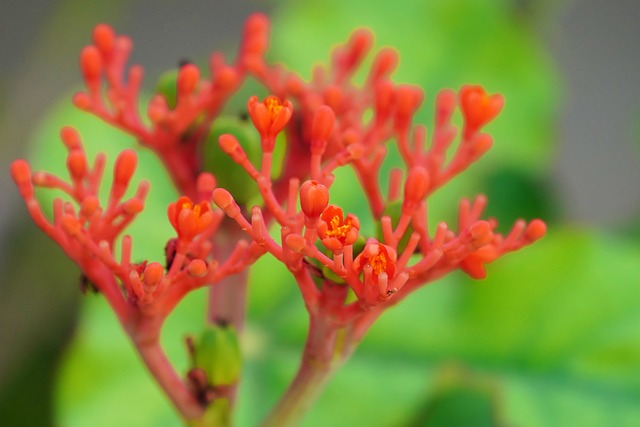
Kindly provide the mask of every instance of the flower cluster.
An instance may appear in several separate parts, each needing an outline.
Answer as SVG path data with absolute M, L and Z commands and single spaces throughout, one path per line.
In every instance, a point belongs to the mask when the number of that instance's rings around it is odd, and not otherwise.
M 159 92 L 149 100 L 146 123 L 137 107 L 143 69 L 139 66 L 125 67 L 133 44 L 104 24 L 95 28 L 92 43 L 81 52 L 80 63 L 86 89 L 73 97 L 75 105 L 130 134 L 160 157 L 182 197 L 168 206 L 168 219 L 177 234 L 167 244 L 165 262 L 131 262 L 132 238 L 121 233 L 143 208 L 149 184 L 143 181 L 131 199 L 123 200 L 136 168 L 136 152 L 126 149 L 116 160 L 109 198 L 103 206 L 97 194 L 106 160 L 99 154 L 91 167 L 76 131 L 64 127 L 61 137 L 68 150 L 67 163 L 70 181 L 42 172 L 32 173 L 26 160 L 16 160 L 11 172 L 35 223 L 55 240 L 110 303 L 147 365 L 185 419 L 203 418 L 206 405 L 221 397 L 233 400 L 233 383 L 223 390 L 211 389 L 198 369 L 200 386 L 191 388 L 172 371 L 158 348 L 158 334 L 163 321 L 185 294 L 196 288 L 210 285 L 212 308 L 244 297 L 244 285 L 230 280 L 265 253 L 287 266 L 300 290 L 311 318 L 303 362 L 313 360 L 313 366 L 329 365 L 348 356 L 378 316 L 418 288 L 458 268 L 474 278 L 485 277 L 485 265 L 544 236 L 546 229 L 542 220 L 518 221 L 506 235 L 498 234 L 496 220 L 481 218 L 488 200 L 483 196 L 461 201 L 456 227 L 441 223 L 431 230 L 427 221 L 428 196 L 480 158 L 492 146 L 492 138 L 482 130 L 502 110 L 503 96 L 489 94 L 480 86 L 463 86 L 457 93 L 446 89 L 437 94 L 433 131 L 413 122 L 425 96 L 418 87 L 394 83 L 391 78 L 399 59 L 392 48 L 378 51 L 361 86 L 352 80 L 373 45 L 372 33 L 358 29 L 346 43 L 335 49 L 329 66 L 315 68 L 311 81 L 306 82 L 295 73 L 265 60 L 268 43 L 269 22 L 264 15 L 249 17 L 236 60 L 229 63 L 217 52 L 209 59 L 210 76 L 206 79 L 194 64 L 182 64 L 175 80 L 175 98 Z M 246 109 L 260 141 L 258 148 L 242 144 L 236 134 L 224 133 L 217 140 L 221 150 L 255 185 L 254 197 L 240 198 L 216 183 L 230 171 L 206 169 L 202 153 L 215 120 L 248 76 L 257 79 L 271 94 L 263 99 L 252 95 Z M 369 236 L 361 230 L 359 218 L 330 202 L 332 186 L 354 184 L 336 182 L 335 170 L 344 167 L 352 167 L 379 233 Z M 52 219 L 47 219 L 34 195 L 34 186 L 61 189 L 71 201 L 55 200 Z M 391 169 L 387 191 L 381 188 L 381 168 L 392 142 L 400 154 L 403 167 Z M 276 144 L 286 144 L 282 165 L 274 168 Z M 460 133 L 451 121 L 458 107 L 464 120 Z M 211 309 L 209 319 L 235 322 Z M 279 408 L 286 411 L 293 394 L 286 396 Z M 260 150 L 258 165 L 248 153 Z M 280 229 L 277 238 L 269 234 L 274 224 Z M 114 245 L 120 244 L 119 259 L 114 256 Z M 213 397 L 202 400 L 203 390 Z

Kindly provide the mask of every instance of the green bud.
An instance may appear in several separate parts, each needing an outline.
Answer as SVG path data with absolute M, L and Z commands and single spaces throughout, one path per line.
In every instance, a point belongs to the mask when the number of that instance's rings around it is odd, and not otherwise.
M 177 95 L 177 88 L 176 83 L 178 74 L 178 70 L 172 70 L 166 72 L 161 75 L 156 85 L 156 91 L 164 96 L 166 100 L 168 105 L 171 109 L 175 108 L 176 101 Z
M 195 346 L 193 357 L 194 367 L 203 369 L 205 371 L 209 385 L 213 387 L 219 386 L 230 385 L 236 383 L 240 375 L 241 367 L 241 355 L 236 331 L 232 326 L 216 324 L 206 326 Z

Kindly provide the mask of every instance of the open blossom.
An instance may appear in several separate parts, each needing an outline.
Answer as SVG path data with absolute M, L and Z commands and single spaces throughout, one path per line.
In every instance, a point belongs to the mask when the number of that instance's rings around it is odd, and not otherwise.
M 279 132 L 281 132 L 290 119 L 292 114 L 292 107 L 289 101 L 280 101 L 277 97 L 270 95 L 260 102 L 256 96 L 250 98 L 247 105 L 248 112 L 251 119 L 262 138 L 262 147 L 265 152 L 272 152 L 274 146 L 275 138 Z
M 213 220 L 213 216 L 209 202 L 201 202 L 197 204 L 193 203 L 190 198 L 186 196 L 182 196 L 175 202 L 170 204 L 168 208 L 168 216 L 172 226 L 176 230 L 179 240 L 190 241 L 197 235 L 206 230 L 211 224 Z
M 353 269 L 358 273 L 364 271 L 365 276 L 368 276 L 373 285 L 377 285 L 380 280 L 381 275 L 384 274 L 386 279 L 390 279 L 394 278 L 396 269 L 397 255 L 394 249 L 381 243 L 376 241 L 372 241 L 367 243 L 364 249 L 355 259 L 353 263 Z M 365 277 L 365 286 L 368 280 Z
M 321 221 L 318 225 L 317 230 L 324 246 L 333 251 L 340 250 L 346 245 L 352 245 L 357 239 L 360 226 L 359 220 L 354 215 L 348 214 L 345 218 L 343 211 L 340 207 L 333 205 L 329 205 L 323 212 L 320 217 Z

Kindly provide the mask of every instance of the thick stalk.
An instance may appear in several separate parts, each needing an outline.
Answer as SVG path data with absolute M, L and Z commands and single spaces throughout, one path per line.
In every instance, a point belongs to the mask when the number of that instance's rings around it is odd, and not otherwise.
M 296 426 L 317 398 L 332 375 L 350 354 L 343 353 L 342 343 L 339 337 L 341 332 L 336 324 L 327 316 L 312 314 L 310 319 L 309 332 L 305 346 L 300 367 L 293 381 L 283 396 L 263 423 L 261 427 L 279 427 Z
M 162 349 L 159 342 L 159 333 L 162 319 L 144 318 L 137 323 L 135 330 L 131 334 L 134 343 L 143 361 L 160 386 L 172 402 L 183 418 L 188 419 L 196 419 L 202 417 L 204 413 L 204 408 L 197 400 L 194 395 L 187 387 L 175 370 Z
M 210 324 L 219 323 L 221 322 L 232 325 L 238 332 L 242 330 L 245 318 L 246 295 L 247 281 L 248 276 L 245 269 L 239 273 L 226 277 L 219 282 L 209 287 L 209 302 L 207 320 Z M 233 250 L 239 240 L 245 238 L 244 232 L 238 228 L 236 224 L 232 224 L 230 218 L 224 218 L 219 230 L 214 237 L 214 247 L 213 251 L 215 259 L 222 260 L 226 259 Z
M 238 334 L 242 331 L 245 319 L 247 283 L 248 276 L 246 268 L 239 273 L 226 277 L 219 282 L 209 287 L 209 294 L 207 320 L 209 324 L 221 323 L 233 326 Z M 214 258 L 222 260 L 230 255 L 239 239 L 244 238 L 244 232 L 234 224 L 223 224 L 214 239 Z M 228 421 L 211 424 L 219 426 L 229 425 L 230 414 L 233 408 L 237 391 L 237 383 L 229 385 L 225 390 L 224 395 L 218 400 L 227 402 L 227 406 L 209 409 L 215 412 L 210 418 L 223 418 Z M 221 413 L 225 413 L 224 418 L 217 415 Z M 223 221 L 232 221 L 226 217 Z

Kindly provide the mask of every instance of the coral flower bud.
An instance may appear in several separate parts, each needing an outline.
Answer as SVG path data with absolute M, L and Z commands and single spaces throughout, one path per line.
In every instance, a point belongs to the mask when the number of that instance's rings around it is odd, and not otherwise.
M 235 86 L 238 81 L 238 74 L 235 69 L 229 66 L 225 66 L 218 70 L 215 76 L 214 83 L 214 87 L 216 91 L 227 92 Z
M 80 215 L 86 218 L 90 217 L 99 207 L 99 200 L 94 196 L 88 196 L 83 199 L 81 203 L 80 211 Z
M 493 238 L 493 233 L 491 225 L 488 221 L 478 220 L 469 226 L 468 231 L 470 238 L 470 244 L 475 248 L 479 248 L 483 246 L 487 245 L 492 242 Z
M 298 234 L 291 234 L 286 237 L 285 242 L 288 248 L 297 253 L 302 253 L 307 246 L 307 242 L 304 237 Z
M 496 259 L 499 255 L 494 246 L 488 245 L 476 250 L 460 262 L 460 268 L 471 277 L 474 279 L 484 279 L 487 275 L 485 265 L 486 264 Z
M 257 55 L 261 56 L 266 52 L 268 45 L 269 19 L 263 14 L 257 13 L 250 16 L 247 20 L 244 29 L 244 37 L 242 49 L 245 55 Z
M 194 277 L 204 277 L 207 272 L 207 264 L 203 260 L 199 259 L 195 259 L 190 262 L 187 266 L 187 270 L 190 275 Z
M 102 61 L 100 52 L 96 46 L 87 46 L 81 51 L 80 60 L 80 64 L 82 73 L 85 79 L 89 83 L 96 83 L 100 78 L 102 70 Z
M 335 120 L 335 115 L 333 111 L 330 107 L 323 105 L 316 110 L 314 116 L 311 131 L 311 139 L 312 141 L 311 150 L 313 154 L 322 154 L 326 147 L 326 143 L 332 133 Z
M 408 85 L 402 85 L 397 89 L 396 96 L 396 127 L 401 130 L 405 130 L 409 125 L 413 115 L 420 105 L 423 98 L 423 91 L 419 88 Z
M 82 226 L 78 220 L 74 216 L 67 214 L 62 217 L 61 221 L 61 225 L 64 231 L 68 234 L 72 236 L 76 236 L 76 235 L 80 234 L 81 230 L 82 230 Z
M 223 210 L 228 217 L 235 218 L 242 213 L 240 208 L 236 202 L 231 194 L 226 190 L 222 188 L 216 188 L 213 192 L 212 197 L 213 203 Z
M 99 24 L 94 28 L 93 35 L 93 41 L 96 46 L 103 54 L 108 55 L 113 49 L 115 42 L 115 35 L 113 29 L 109 25 L 105 24 Z
M 525 231 L 525 237 L 528 242 L 532 243 L 542 238 L 546 233 L 547 228 L 545 223 L 539 219 L 535 219 L 530 222 L 527 227 Z
M 31 186 L 31 170 L 29 165 L 27 161 L 23 159 L 18 159 L 13 161 L 10 169 L 12 177 L 14 181 L 20 189 L 26 186 Z
M 379 51 L 372 65 L 369 80 L 375 82 L 381 79 L 389 77 L 391 73 L 395 70 L 398 64 L 398 55 L 397 51 L 391 48 L 384 48 Z
M 200 74 L 199 70 L 195 65 L 191 64 L 186 64 L 180 68 L 178 75 L 176 84 L 178 96 L 186 96 L 192 93 L 196 88 L 198 84 L 200 78 Z
M 349 71 L 354 69 L 364 58 L 371 48 L 373 41 L 373 35 L 368 29 L 360 29 L 353 32 L 347 43 L 343 46 L 335 51 L 333 61 L 344 71 Z
M 430 188 L 430 181 L 428 172 L 423 166 L 413 166 L 410 171 L 405 184 L 403 207 L 403 213 L 410 214 L 419 207 L 420 203 L 424 200 L 427 195 Z
M 475 157 L 478 157 L 485 153 L 490 149 L 493 144 L 493 140 L 491 136 L 487 134 L 481 133 L 476 135 L 473 139 L 472 146 L 472 152 Z
M 247 157 L 246 153 L 238 141 L 233 135 L 229 134 L 224 134 L 219 137 L 218 141 L 221 148 L 224 152 L 228 155 L 237 163 L 242 163 Z
M 118 186 L 127 187 L 133 174 L 135 171 L 137 164 L 137 156 L 134 150 L 130 149 L 124 149 L 119 155 L 116 160 L 114 168 L 114 186 Z
M 436 126 L 442 126 L 446 124 L 450 121 L 456 106 L 456 97 L 455 92 L 449 89 L 445 89 L 440 91 L 437 96 L 436 103 L 436 119 L 435 117 Z
M 92 104 L 91 100 L 87 94 L 82 92 L 77 92 L 79 93 L 74 94 L 72 100 L 73 104 L 78 108 L 83 111 L 87 111 L 91 109 Z
M 125 212 L 130 215 L 134 215 L 140 213 L 144 208 L 144 202 L 138 198 L 134 198 L 129 200 L 125 203 L 123 207 Z
M 145 268 L 143 274 L 143 281 L 146 288 L 154 289 L 162 279 L 164 276 L 164 267 L 160 263 L 156 262 L 150 262 Z
M 203 172 L 198 175 L 197 182 L 197 188 L 198 192 L 202 194 L 206 194 L 210 195 L 216 187 L 217 183 L 214 175 L 207 172 Z
M 66 126 L 61 129 L 60 136 L 63 142 L 68 150 L 81 149 L 81 144 L 79 134 L 75 128 L 68 126 Z
M 389 113 L 391 109 L 394 97 L 394 89 L 393 84 L 387 80 L 383 80 L 375 84 L 374 94 L 375 98 L 375 108 L 376 112 L 381 118 L 385 118 Z
M 85 175 L 87 171 L 87 162 L 84 154 L 80 149 L 75 149 L 70 151 L 67 157 L 67 168 L 73 180 L 81 180 Z
M 488 95 L 482 86 L 476 85 L 464 85 L 460 91 L 460 103 L 466 127 L 465 138 L 470 136 L 498 115 L 504 104 L 504 99 L 501 94 Z
M 318 218 L 326 208 L 329 200 L 329 193 L 327 187 L 313 180 L 308 180 L 303 183 L 300 189 L 300 201 L 302 210 L 308 218 Z

